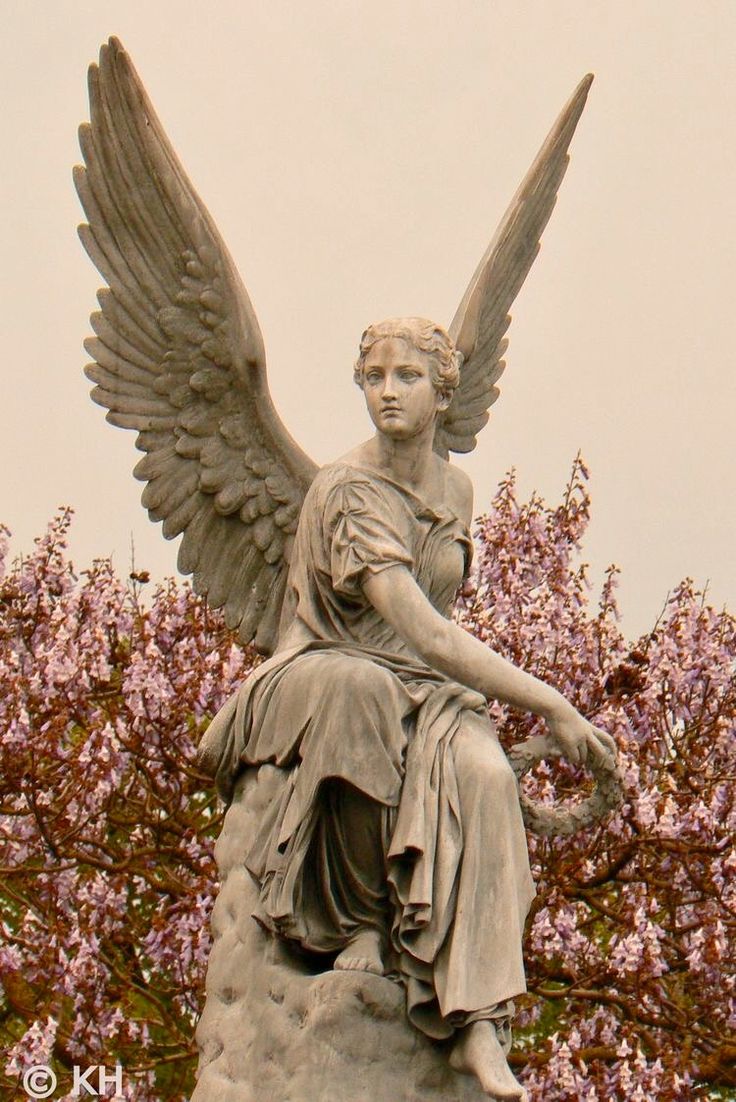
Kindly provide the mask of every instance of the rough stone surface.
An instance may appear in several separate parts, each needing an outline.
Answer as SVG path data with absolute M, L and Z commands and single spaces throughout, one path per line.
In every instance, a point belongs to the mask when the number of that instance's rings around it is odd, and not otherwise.
M 447 1046 L 433 1044 L 406 1022 L 403 988 L 388 979 L 360 972 L 314 972 L 258 926 L 251 916 L 257 899 L 255 884 L 243 864 L 244 855 L 266 805 L 279 786 L 280 772 L 268 765 L 241 778 L 215 850 L 222 884 L 214 909 L 212 923 L 214 942 L 208 966 L 205 1007 L 197 1032 L 200 1057 L 198 1080 L 191 1102 L 399 1102 L 480 1102 L 486 1098 L 473 1078 L 455 1073 L 447 1063 Z

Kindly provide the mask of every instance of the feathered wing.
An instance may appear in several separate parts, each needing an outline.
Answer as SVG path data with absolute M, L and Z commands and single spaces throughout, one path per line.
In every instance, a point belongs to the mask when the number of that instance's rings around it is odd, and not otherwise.
M 86 167 L 74 169 L 75 185 L 90 224 L 79 227 L 83 244 L 109 286 L 98 294 L 101 310 L 90 317 L 96 336 L 84 345 L 95 361 L 84 370 L 96 384 L 92 394 L 113 424 L 138 431 L 137 446 L 146 453 L 134 469 L 136 477 L 147 482 L 142 498 L 152 520 L 161 521 L 166 538 L 183 535 L 178 557 L 179 570 L 193 575 L 193 586 L 215 608 L 223 607 L 227 624 L 268 652 L 274 643 L 283 597 L 290 550 L 303 498 L 317 468 L 286 432 L 269 395 L 262 337 L 249 298 L 214 223 L 189 182 L 155 114 L 129 58 L 118 41 L 112 37 L 89 72 L 91 123 L 80 128 L 80 142 Z
M 473 276 L 449 329 L 450 335 L 464 358 L 459 385 L 450 406 L 438 423 L 435 435 L 435 450 L 447 458 L 448 451 L 467 452 L 475 447 L 477 434 L 488 421 L 488 409 L 500 394 L 496 384 L 505 367 L 503 356 L 508 343 L 504 336 L 510 322 L 509 310 L 540 248 L 540 238 L 555 205 L 557 193 L 569 160 L 568 147 L 585 104 L 593 76 L 588 74 L 580 83 L 558 118 L 506 212 L 497 231 Z

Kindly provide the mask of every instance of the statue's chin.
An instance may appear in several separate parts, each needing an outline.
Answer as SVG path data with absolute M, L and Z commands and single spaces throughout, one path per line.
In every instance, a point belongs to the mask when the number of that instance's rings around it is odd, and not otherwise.
M 388 418 L 384 415 L 374 423 L 379 434 L 389 440 L 396 441 L 406 441 L 416 439 L 429 431 L 433 431 L 435 418 L 428 421 L 424 421 L 420 424 L 409 424 L 400 415 Z

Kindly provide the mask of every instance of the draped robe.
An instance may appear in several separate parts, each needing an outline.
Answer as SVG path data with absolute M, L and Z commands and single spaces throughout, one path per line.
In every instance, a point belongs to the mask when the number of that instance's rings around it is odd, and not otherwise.
M 309 641 L 277 653 L 258 668 L 215 717 L 200 746 L 200 762 L 215 775 L 220 793 L 228 801 L 240 770 L 268 762 L 284 768 L 284 783 L 250 848 L 246 864 L 260 885 L 259 922 L 313 952 L 339 952 L 362 926 L 389 924 L 393 969 L 406 987 L 408 1018 L 432 1038 L 448 1037 L 460 1026 L 483 1017 L 507 1019 L 513 997 L 525 989 L 521 944 L 524 922 L 534 893 L 516 784 L 480 694 L 427 667 L 363 596 L 365 577 L 400 563 L 406 567 L 434 607 L 447 616 L 473 551 L 468 527 L 446 507 L 431 507 L 403 486 L 376 471 L 340 462 L 321 469 L 305 497 L 294 545 L 286 595 L 287 616 L 297 616 Z

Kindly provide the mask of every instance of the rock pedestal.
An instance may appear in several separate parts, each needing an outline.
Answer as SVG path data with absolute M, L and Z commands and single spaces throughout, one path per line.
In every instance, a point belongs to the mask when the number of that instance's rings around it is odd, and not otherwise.
M 215 850 L 222 884 L 214 909 L 212 923 L 214 942 L 208 966 L 205 1007 L 196 1033 L 200 1054 L 197 1084 L 190 1102 L 408 1102 L 488 1102 L 474 1079 L 454 1072 L 447 1063 L 447 1046 L 434 1044 L 407 1023 L 403 989 L 391 980 L 362 972 L 313 971 L 252 919 L 258 891 L 243 861 L 266 806 L 278 790 L 282 774 L 270 765 L 241 777 Z

